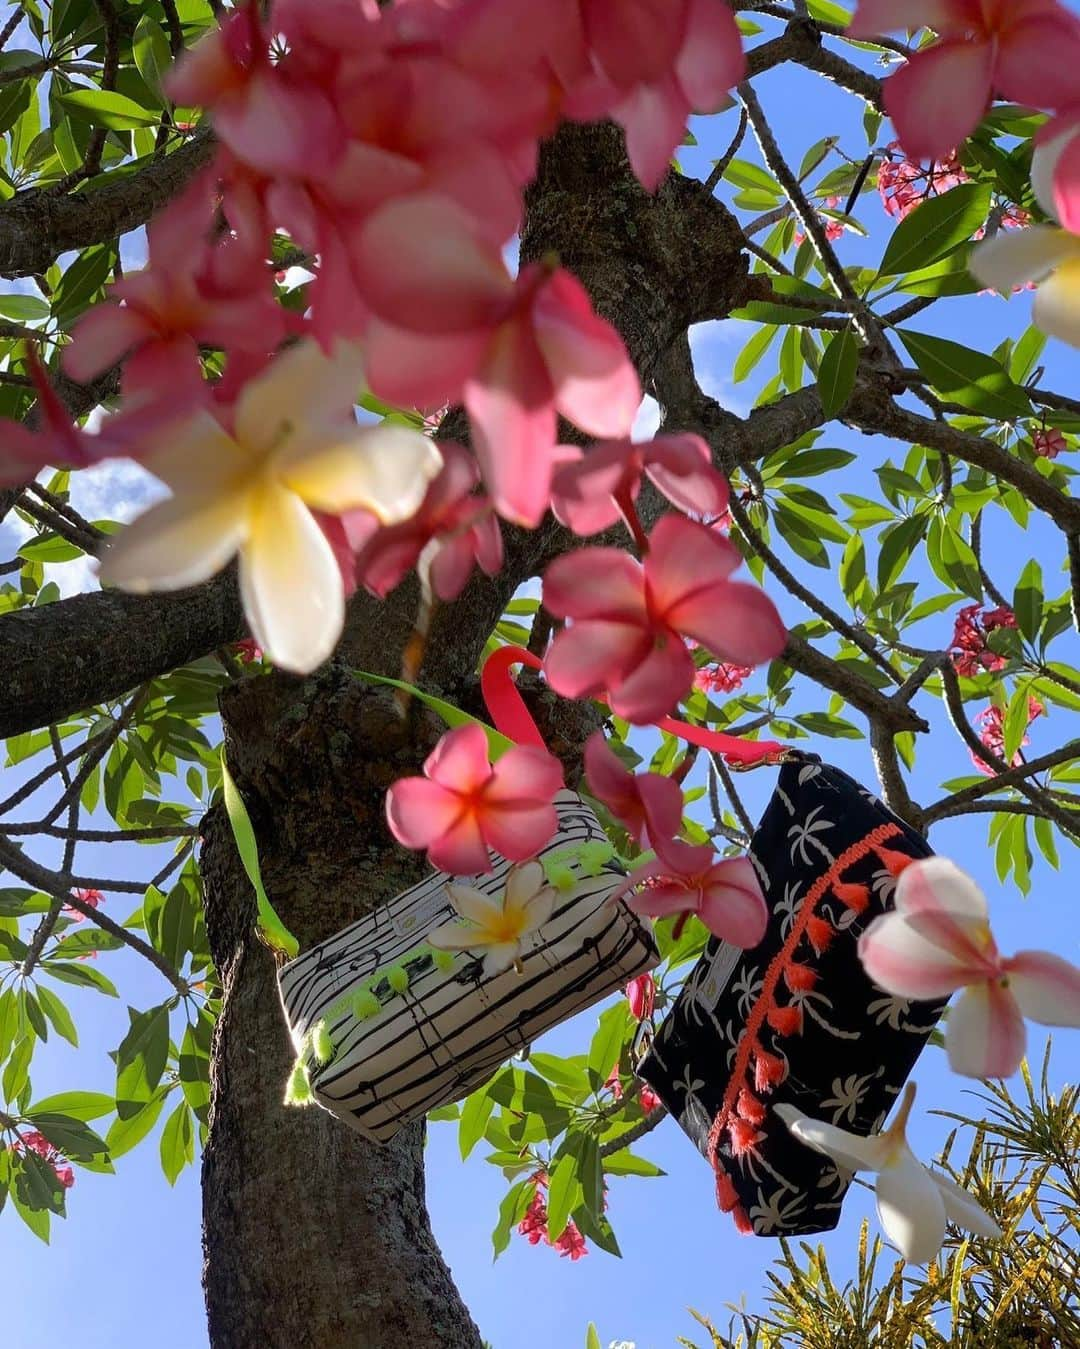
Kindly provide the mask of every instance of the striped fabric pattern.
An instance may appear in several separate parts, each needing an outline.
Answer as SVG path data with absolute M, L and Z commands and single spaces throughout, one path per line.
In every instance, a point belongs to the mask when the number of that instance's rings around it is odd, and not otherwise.
M 295 1044 L 337 1004 L 337 1015 L 327 1022 L 335 1052 L 328 1064 L 310 1069 L 314 1100 L 371 1141 L 387 1142 L 404 1124 L 469 1093 L 541 1033 L 596 1002 L 656 965 L 659 957 L 649 928 L 620 902 L 608 903 L 625 878 L 615 863 L 559 895 L 550 920 L 531 937 L 522 958 L 523 974 L 511 969 L 494 977 L 483 977 L 480 959 L 467 951 L 456 955 L 451 971 L 439 971 L 429 957 L 410 964 L 409 990 L 390 999 L 376 1016 L 361 1020 L 341 1008 L 350 994 L 368 984 L 375 972 L 402 960 L 434 927 L 457 918 L 445 889 L 449 876 L 439 871 L 283 967 L 278 974 L 281 999 Z M 555 800 L 560 829 L 539 858 L 588 842 L 607 842 L 593 811 L 576 794 L 564 790 Z M 502 891 L 511 863 L 496 856 L 494 871 L 467 883 L 487 895 Z

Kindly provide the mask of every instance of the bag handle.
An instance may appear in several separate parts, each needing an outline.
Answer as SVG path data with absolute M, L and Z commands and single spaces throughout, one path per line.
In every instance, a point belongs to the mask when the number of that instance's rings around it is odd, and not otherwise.
M 487 708 L 498 731 L 517 743 L 546 747 L 542 736 L 510 674 L 511 667 L 520 663 L 538 671 L 544 667 L 542 659 L 527 649 L 510 645 L 497 648 L 486 660 L 481 672 L 481 688 Z M 776 741 L 747 741 L 740 737 L 698 726 L 670 716 L 655 721 L 656 727 L 690 743 L 721 754 L 730 767 L 744 769 L 762 764 L 780 762 L 790 752 L 788 747 Z

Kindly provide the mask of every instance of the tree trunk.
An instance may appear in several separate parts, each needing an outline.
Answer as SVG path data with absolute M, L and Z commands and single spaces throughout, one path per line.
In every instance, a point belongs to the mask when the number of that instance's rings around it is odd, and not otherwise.
M 423 1127 L 408 1128 L 387 1148 L 368 1144 L 317 1107 L 292 1111 L 281 1104 L 292 1055 L 275 989 L 273 957 L 254 938 L 254 901 L 221 814 L 207 819 L 202 857 L 208 933 L 224 991 L 222 1011 L 212 1051 L 210 1133 L 203 1164 L 205 1284 L 212 1349 L 447 1349 L 479 1345 L 479 1336 L 433 1240 L 424 1200 Z M 381 797 L 394 778 L 416 771 L 443 728 L 416 708 L 403 720 L 389 692 L 363 684 L 337 663 L 306 683 L 279 674 L 242 680 L 221 699 L 229 762 L 253 818 L 267 890 L 303 949 L 411 885 L 425 870 L 424 860 L 395 846 L 384 824 Z M 557 250 L 622 333 L 647 387 L 655 363 L 692 322 L 725 314 L 744 294 L 746 271 L 732 217 L 697 183 L 672 178 L 651 198 L 629 174 L 619 133 L 602 128 L 567 128 L 543 151 L 539 181 L 529 192 L 523 261 Z M 476 579 L 458 603 L 438 611 L 424 668 L 424 684 L 467 706 L 475 700 L 475 662 L 513 590 L 567 545 L 564 533 L 551 524 L 531 534 L 507 530 L 507 565 L 495 581 Z M 384 606 L 360 596 L 352 605 L 342 653 L 355 667 L 393 673 L 415 613 L 415 584 L 404 584 Z M 542 694 L 537 711 L 553 749 L 573 761 L 592 725 L 589 709 L 570 707 Z

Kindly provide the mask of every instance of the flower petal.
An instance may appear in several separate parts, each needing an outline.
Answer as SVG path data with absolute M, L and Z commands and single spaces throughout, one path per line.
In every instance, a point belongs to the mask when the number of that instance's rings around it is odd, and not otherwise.
M 1008 1077 L 1018 1069 L 1026 1048 L 1026 1029 L 1017 1000 L 1009 989 L 1002 988 L 999 981 L 984 981 L 965 990 L 960 999 L 950 1008 L 945 1031 L 945 1045 L 950 1066 L 958 1074 L 977 1078 Z
M 466 382 L 481 365 L 490 335 L 484 330 L 463 334 L 436 334 L 418 333 L 378 320 L 372 320 L 366 327 L 366 377 L 372 391 L 393 405 L 400 407 L 436 408 L 459 401 Z
M 656 645 L 620 677 L 612 671 L 608 680 L 609 701 L 613 712 L 636 725 L 649 725 L 672 712 L 680 701 L 688 695 L 693 685 L 694 662 L 681 640 L 672 639 Z
M 543 605 L 554 616 L 562 618 L 643 621 L 645 616 L 644 575 L 641 565 L 620 548 L 585 548 L 566 554 L 550 563 L 543 576 Z
M 307 448 L 303 452 L 284 459 L 280 474 L 286 486 L 312 507 L 337 514 L 349 509 L 364 508 L 377 515 L 383 523 L 392 524 L 414 515 L 425 496 L 428 484 L 439 472 L 443 461 L 434 443 L 424 435 L 404 427 L 389 426 L 344 428 L 339 439 Z
M 331 656 L 343 629 L 345 606 L 342 579 L 334 551 L 306 505 L 293 493 L 271 484 L 253 494 L 248 536 L 240 550 L 240 590 L 253 637 L 277 666 L 298 673 L 309 673 Z
M 903 5 L 894 0 L 858 0 L 856 11 L 846 31 L 849 36 L 870 38 L 900 30 L 916 30 L 922 27 L 928 27 L 939 33 L 948 30 L 955 22 L 954 0 L 904 0 Z
M 520 942 L 493 945 L 487 948 L 483 960 L 483 973 L 485 977 L 493 977 L 510 969 L 521 953 L 521 946 Z
M 483 929 L 489 928 L 501 918 L 503 907 L 501 896 L 488 895 L 470 886 L 448 883 L 445 888 L 455 910 L 460 916 L 476 928 Z
M 552 804 L 535 805 L 515 805 L 488 809 L 484 813 L 482 823 L 484 835 L 489 845 L 507 859 L 516 862 L 528 861 L 553 838 L 558 827 L 558 816 Z
M 419 194 L 392 201 L 370 216 L 353 252 L 363 294 L 373 311 L 388 322 L 414 331 L 439 334 L 489 327 L 511 299 L 514 287 L 497 248 L 484 238 L 468 212 L 447 197 Z
M 1059 7 L 1047 13 L 1036 14 L 1012 26 L 1000 43 L 994 73 L 994 82 L 1001 96 L 1011 101 L 1047 108 L 1058 108 L 1075 103 L 1077 96 L 1077 71 L 1080 67 L 1080 27 L 1075 16 Z
M 497 804 L 501 806 L 516 804 L 549 804 L 564 784 L 562 765 L 556 757 L 538 746 L 521 745 L 515 746 L 499 757 L 493 767 L 491 781 L 484 795 L 485 804 Z
M 545 658 L 544 674 L 552 689 L 564 697 L 573 698 L 590 697 L 607 689 L 610 683 L 643 660 L 652 645 L 647 629 L 633 623 L 586 620 L 577 622 L 557 634 Z
M 1033 321 L 1043 331 L 1075 347 L 1080 347 L 1080 238 L 1073 241 L 1077 255 L 1062 265 L 1040 285 L 1033 307 Z
M 897 884 L 895 898 L 896 911 L 901 914 L 932 913 L 946 912 L 957 917 L 985 923 L 988 919 L 988 908 L 985 895 L 975 881 L 952 861 L 941 857 L 931 857 L 915 861 L 903 871 Z
M 804 1144 L 828 1156 L 850 1171 L 865 1170 L 875 1171 L 879 1168 L 883 1150 L 877 1137 L 868 1138 L 856 1135 L 824 1121 L 811 1119 L 795 1106 L 788 1104 L 773 1105 L 773 1110 L 783 1121 L 794 1136 Z
M 945 1236 L 946 1214 L 943 1196 L 927 1169 L 905 1148 L 902 1160 L 896 1165 L 886 1167 L 879 1174 L 876 1186 L 878 1215 L 885 1232 L 896 1244 L 907 1262 L 926 1264 L 939 1254 Z
M 987 1239 L 996 1239 L 1002 1236 L 1002 1229 L 969 1192 L 944 1174 L 932 1168 L 926 1168 L 931 1178 L 941 1192 L 948 1220 L 964 1229 Z
M 636 86 L 612 108 L 611 117 L 624 128 L 628 156 L 632 169 L 646 191 L 654 193 L 668 172 L 675 152 L 685 139 L 687 119 L 692 110 L 690 100 L 673 74 L 669 73 L 654 84 Z
M 100 577 L 103 585 L 113 585 L 130 592 L 145 593 L 154 590 L 178 590 L 204 582 L 223 568 L 245 542 L 248 526 L 246 498 L 233 495 L 210 495 L 197 498 L 173 497 L 150 508 L 113 538 L 100 564 Z
M 1008 298 L 1016 287 L 1043 280 L 1056 268 L 1075 254 L 1080 253 L 1080 241 L 1053 225 L 1040 224 L 1014 231 L 1000 230 L 997 235 L 974 248 L 969 259 L 969 269 L 980 282 Z
M 1008 977 L 1009 987 L 1024 1017 L 1044 1025 L 1080 1028 L 1080 969 L 1063 958 L 1045 951 L 1023 950 L 1003 962 L 1003 968 Z
M 424 777 L 415 776 L 401 779 L 393 784 L 386 795 L 386 812 L 389 828 L 396 839 L 405 847 L 416 850 L 426 849 L 432 841 L 451 829 L 463 813 L 463 803 L 457 794 Z
M 275 358 L 258 377 L 247 384 L 238 399 L 235 418 L 236 438 L 246 449 L 265 454 L 281 443 L 283 430 L 304 421 L 306 410 L 317 409 L 319 420 L 326 421 L 349 412 L 361 390 L 363 366 L 358 346 L 349 343 L 339 342 L 329 358 L 314 340 L 306 339 L 297 343 Z
M 104 371 L 118 363 L 130 349 L 154 336 L 153 330 L 145 317 L 133 308 L 103 301 L 83 314 L 74 326 L 70 344 L 63 349 L 61 361 L 64 372 L 72 379 L 80 383 L 89 383 Z
M 637 914 L 653 918 L 663 918 L 679 913 L 696 912 L 700 893 L 697 889 L 675 880 L 666 881 L 660 879 L 627 899 L 628 907 Z
M 706 516 L 720 515 L 727 509 L 729 492 L 726 479 L 712 464 L 708 446 L 698 435 L 658 436 L 645 450 L 646 473 L 658 489 L 680 510 Z
M 642 400 L 640 384 L 621 337 L 611 325 L 596 314 L 584 286 L 565 269 L 558 270 L 536 293 L 532 314 L 536 341 L 544 358 L 554 387 L 555 403 L 560 413 L 588 434 L 609 440 L 628 436 Z
M 449 923 L 432 930 L 426 937 L 428 944 L 440 950 L 457 951 L 478 949 L 484 945 L 481 931 L 475 926 L 463 923 Z
M 454 876 L 474 876 L 490 872 L 492 868 L 488 845 L 475 812 L 466 809 L 452 827 L 431 842 L 428 849 L 428 858 L 433 866 Z
M 650 537 L 650 546 L 645 568 L 652 609 L 667 617 L 670 611 L 702 591 L 725 581 L 742 562 L 741 554 L 727 538 L 703 525 L 668 513 L 657 522 Z
M 884 107 L 894 123 L 905 152 L 911 160 L 941 160 L 966 140 L 978 125 L 991 99 L 994 50 L 992 43 L 961 38 L 942 41 L 917 53 L 883 84 Z
M 451 791 L 466 794 L 473 793 L 489 780 L 492 774 L 487 736 L 482 726 L 473 721 L 445 733 L 425 762 L 424 771 L 427 776 Z
M 736 665 L 752 667 L 781 655 L 787 640 L 787 631 L 775 605 L 764 591 L 749 583 L 730 581 L 691 596 L 669 614 L 680 631 L 697 641 L 721 661 Z
M 731 88 L 743 79 L 746 71 L 746 60 L 741 35 L 733 14 L 724 6 L 714 4 L 711 0 L 690 0 L 686 35 L 675 67 L 678 83 L 696 113 L 713 113 L 721 108 Z
M 747 857 L 723 859 L 709 870 L 704 889 L 704 901 L 699 912 L 701 919 L 714 935 L 738 947 L 749 949 L 759 944 L 764 937 L 768 922 L 768 911 L 756 871 Z
M 985 968 L 973 966 L 920 931 L 903 914 L 891 913 L 876 918 L 859 938 L 858 956 L 869 978 L 883 990 L 895 996 L 921 1000 L 931 1000 L 946 997 L 972 979 L 985 977 Z

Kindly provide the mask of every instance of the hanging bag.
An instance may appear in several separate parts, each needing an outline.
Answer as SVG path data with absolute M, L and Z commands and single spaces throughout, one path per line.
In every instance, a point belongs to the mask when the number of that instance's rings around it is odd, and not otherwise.
M 328 939 L 279 967 L 278 979 L 282 1005 L 299 1058 L 291 1087 L 294 1097 L 309 1097 L 370 1140 L 386 1143 L 404 1124 L 468 1094 L 543 1032 L 606 997 L 658 963 L 650 926 L 613 897 L 624 888 L 625 876 L 592 809 L 575 793 L 565 789 L 554 798 L 559 829 L 537 858 L 556 884 L 552 916 L 529 938 L 516 968 L 488 976 L 477 953 L 435 951 L 425 942 L 427 932 L 456 918 L 445 885 L 456 878 L 438 871 Z M 497 731 L 493 744 L 543 744 L 543 739 L 508 673 L 512 663 L 539 664 L 530 653 L 504 647 L 491 655 L 482 672 L 482 690 Z M 493 871 L 467 881 L 486 896 L 503 891 L 512 864 L 495 854 Z M 472 720 L 444 703 L 437 705 L 448 720 Z
M 789 750 L 775 792 L 750 843 L 750 856 L 761 882 L 770 914 L 765 939 L 747 952 L 712 938 L 636 1069 L 714 1168 L 718 1201 L 744 1231 L 767 1237 L 807 1234 L 835 1228 L 851 1177 L 826 1157 L 797 1142 L 771 1107 L 788 1102 L 811 1116 L 863 1135 L 879 1129 L 940 1017 L 945 1002 L 910 1002 L 886 995 L 870 981 L 857 957 L 857 938 L 873 919 L 891 907 L 896 876 L 908 861 L 931 855 L 926 841 L 851 778 L 811 756 Z

